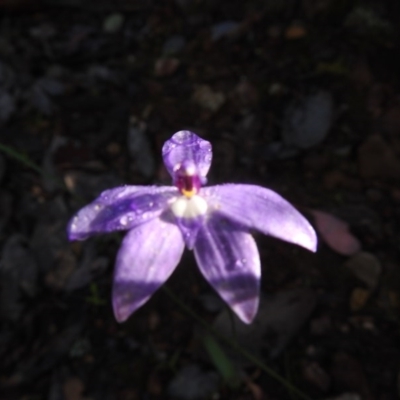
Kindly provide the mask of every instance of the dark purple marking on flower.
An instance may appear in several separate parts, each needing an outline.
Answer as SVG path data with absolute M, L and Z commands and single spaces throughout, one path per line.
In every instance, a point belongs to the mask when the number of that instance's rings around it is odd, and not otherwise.
M 175 186 L 179 189 L 180 193 L 189 198 L 198 193 L 201 187 L 201 182 L 199 177 L 194 166 L 186 163 L 184 163 L 177 168 L 174 174 L 175 175 L 174 182 Z
M 112 296 L 115 316 L 118 321 L 125 321 L 137 308 L 141 307 L 168 278 L 179 262 L 185 247 L 193 249 L 198 266 L 203 275 L 243 322 L 251 323 L 258 309 L 261 266 L 257 246 L 249 231 L 254 229 L 266 234 L 298 245 L 316 252 L 317 240 L 315 232 L 307 220 L 289 203 L 278 194 L 268 189 L 253 185 L 231 184 L 203 187 L 212 159 L 211 144 L 189 131 L 180 131 L 164 144 L 162 152 L 165 165 L 172 177 L 174 186 L 164 187 L 126 186 L 105 191 L 92 203 L 81 209 L 72 219 L 68 226 L 69 240 L 81 240 L 93 234 L 118 230 L 128 230 L 117 255 Z

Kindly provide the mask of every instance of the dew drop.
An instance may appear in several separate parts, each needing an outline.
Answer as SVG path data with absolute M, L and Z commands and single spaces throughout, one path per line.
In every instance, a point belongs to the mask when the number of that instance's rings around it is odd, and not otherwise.
M 246 264 L 247 260 L 245 259 L 239 259 L 241 260 L 236 260 L 235 265 L 236 267 L 240 268 L 244 266 Z
M 128 218 L 125 216 L 124 216 L 120 218 L 120 223 L 121 225 L 126 226 L 128 222 Z

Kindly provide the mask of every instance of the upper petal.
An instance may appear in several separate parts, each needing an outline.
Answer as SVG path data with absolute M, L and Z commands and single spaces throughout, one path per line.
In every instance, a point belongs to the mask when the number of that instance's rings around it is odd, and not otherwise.
M 167 206 L 168 200 L 177 194 L 177 189 L 173 187 L 139 186 L 123 186 L 105 191 L 94 201 L 80 210 L 71 220 L 68 226 L 68 235 L 70 240 L 82 240 L 95 233 L 106 232 L 130 229 L 135 226 L 158 216 L 164 211 Z
M 271 190 L 256 185 L 234 184 L 227 184 L 210 187 L 202 188 L 201 194 L 208 202 L 210 208 L 213 208 L 232 220 L 249 228 L 258 230 L 265 234 L 302 246 L 311 251 L 316 251 L 317 243 L 317 239 L 315 231 L 308 221 L 287 201 L 279 195 Z
M 217 212 L 212 215 L 199 231 L 194 249 L 195 256 L 200 270 L 204 276 L 243 322 L 250 323 L 253 319 L 257 311 L 259 302 L 259 290 L 261 269 L 258 249 L 252 236 L 237 224 L 224 218 Z
M 204 140 L 192 132 L 188 131 L 179 131 L 173 135 L 170 139 L 165 142 L 162 149 L 162 154 L 165 166 L 172 177 L 175 178 L 174 173 L 182 163 L 190 163 L 194 165 L 200 177 L 204 180 L 210 167 L 212 159 L 212 147 L 210 142 Z
M 176 225 L 160 219 L 155 219 L 138 226 L 127 233 L 118 252 L 114 274 L 112 299 L 115 317 L 120 322 L 124 321 L 137 309 L 144 304 L 159 287 L 166 281 L 180 261 L 184 249 L 184 245 L 181 233 Z

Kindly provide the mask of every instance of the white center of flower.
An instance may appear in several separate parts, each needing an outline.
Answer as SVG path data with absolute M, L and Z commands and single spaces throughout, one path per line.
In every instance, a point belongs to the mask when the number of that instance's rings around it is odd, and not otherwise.
M 170 206 L 173 213 L 177 218 L 195 218 L 206 214 L 208 207 L 207 202 L 201 197 L 197 195 L 193 195 L 193 196 L 189 198 L 185 196 L 181 196 L 175 199 L 171 206 Z

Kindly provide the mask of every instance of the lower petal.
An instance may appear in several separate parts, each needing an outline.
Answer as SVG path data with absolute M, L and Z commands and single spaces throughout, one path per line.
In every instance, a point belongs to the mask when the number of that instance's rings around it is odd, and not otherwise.
M 259 302 L 259 291 L 261 270 L 258 249 L 252 236 L 237 224 L 222 217 L 218 213 L 214 213 L 199 231 L 194 249 L 195 256 L 200 270 L 204 276 L 241 320 L 246 323 L 251 323 L 257 311 Z
M 114 275 L 113 290 L 112 296 L 114 313 L 117 321 L 123 322 L 136 310 L 144 304 L 151 296 L 169 277 L 181 259 L 184 248 L 184 244 L 180 230 L 175 224 L 159 219 L 154 219 L 135 228 L 128 232 L 123 241 L 117 257 Z

